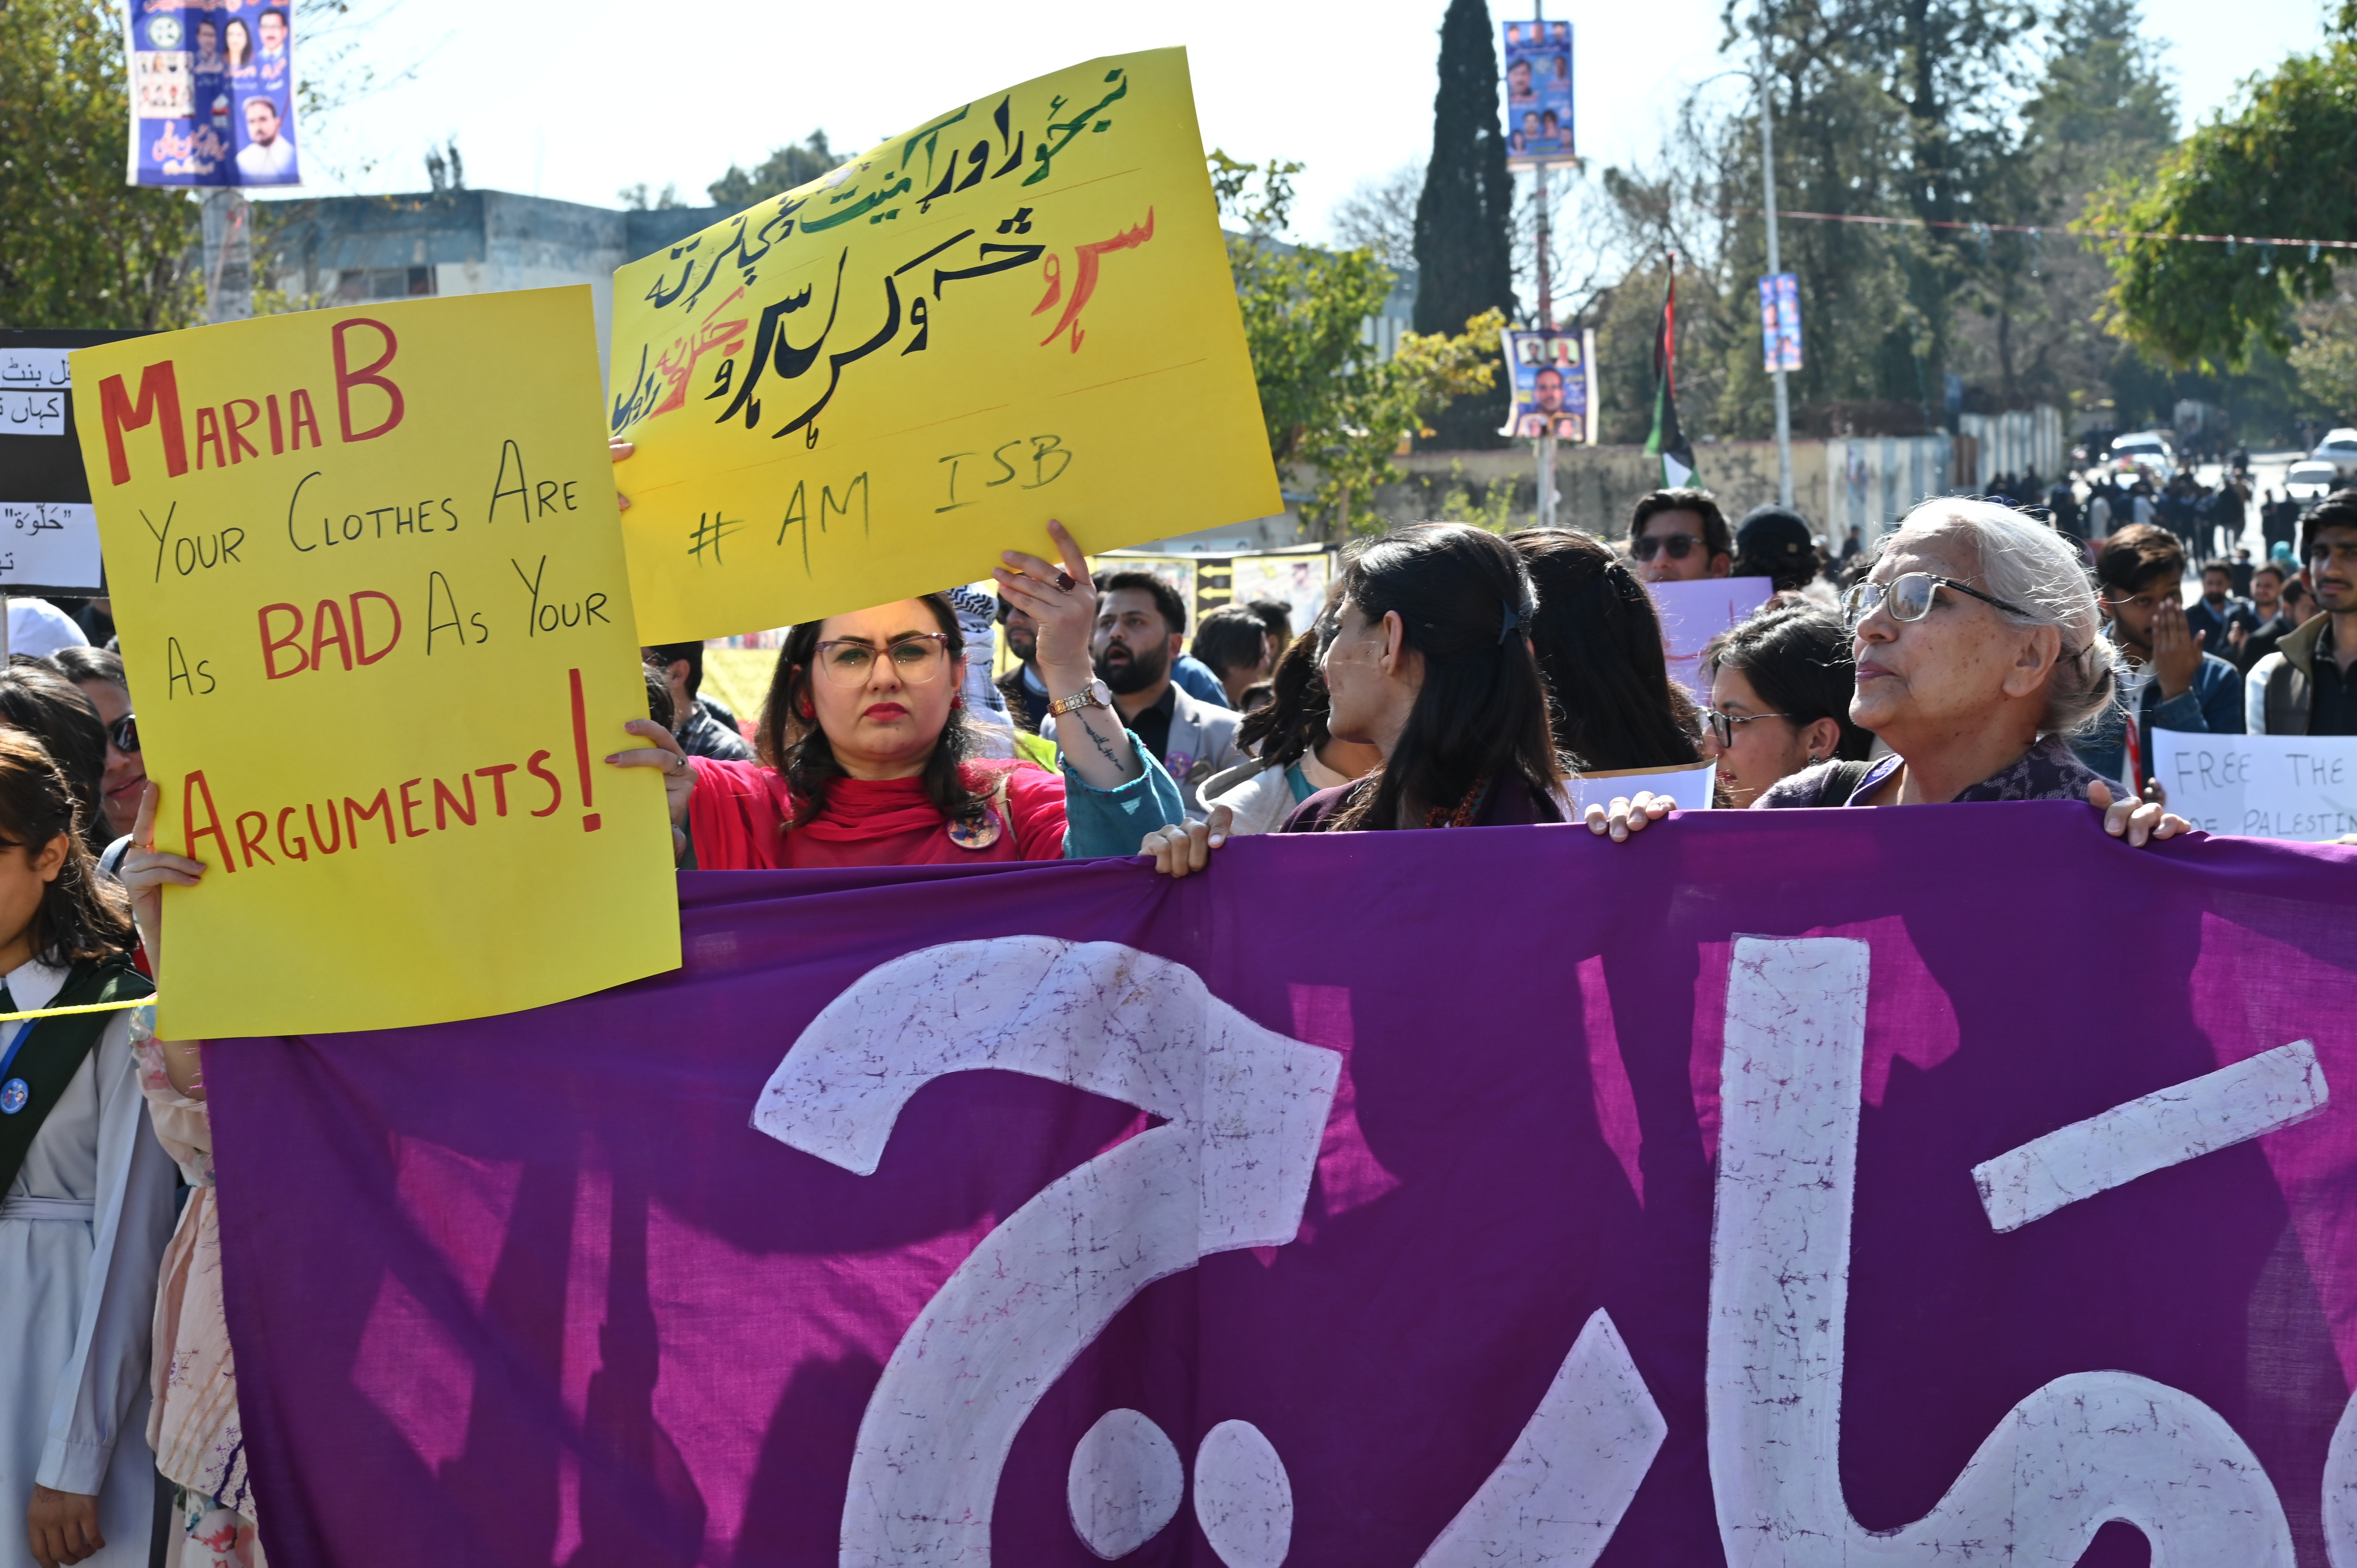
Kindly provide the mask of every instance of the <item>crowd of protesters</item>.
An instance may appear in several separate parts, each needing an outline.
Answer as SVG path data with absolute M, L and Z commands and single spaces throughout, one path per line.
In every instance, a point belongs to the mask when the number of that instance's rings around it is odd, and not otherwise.
M 1097 575 L 1061 524 L 1048 525 L 1054 557 L 1007 550 L 990 594 L 961 586 L 791 628 L 759 714 L 742 719 L 703 691 L 704 649 L 694 642 L 645 649 L 647 710 L 607 762 L 662 774 L 679 865 L 704 870 L 897 865 L 1144 854 L 1168 875 L 1200 874 L 1235 835 L 1570 823 L 1620 843 L 1671 814 L 1665 779 L 1706 775 L 1717 808 L 1793 809 L 2049 800 L 2093 805 L 2105 832 L 2136 846 L 2186 831 L 2151 775 L 2155 731 L 2357 736 L 2357 490 L 2330 497 L 2256 566 L 2221 556 L 2240 537 L 2237 479 L 2214 491 L 2102 481 L 2064 508 L 2029 474 L 1998 487 L 2012 500 L 1926 500 L 1871 548 L 1853 534 L 1833 553 L 1791 510 L 1763 506 L 1733 524 L 1704 489 L 1647 494 L 1616 542 L 1569 530 L 1498 533 L 1448 521 L 1402 528 L 1351 553 L 1309 627 L 1275 600 L 1223 606 L 1197 618 L 1167 582 L 1136 568 Z M 0 1477 L 27 1512 L 26 1549 L 0 1548 L 0 1562 L 259 1565 L 264 1559 L 240 1433 L 199 1047 L 156 1038 L 145 1010 L 46 1015 L 0 1035 L 0 1340 L 26 1396 L 0 1416 Z M 163 887 L 201 884 L 205 865 L 156 847 L 132 691 L 101 601 L 74 617 L 36 599 L 9 604 L 10 662 L 0 672 L 0 1013 L 145 996 L 161 952 Z M 1769 578 L 1767 604 L 1706 650 L 1701 693 L 1673 679 L 1652 594 L 1657 585 L 1732 575 Z

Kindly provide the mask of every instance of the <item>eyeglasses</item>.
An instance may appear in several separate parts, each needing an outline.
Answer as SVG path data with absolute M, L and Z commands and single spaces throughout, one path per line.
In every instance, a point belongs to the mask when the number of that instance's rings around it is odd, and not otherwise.
M 892 642 L 879 652 L 890 660 L 895 676 L 910 685 L 926 684 L 938 678 L 944 665 L 948 639 L 945 633 L 915 634 Z M 817 644 L 813 659 L 834 685 L 856 689 L 866 683 L 879 650 L 866 642 L 831 639 Z
M 1887 607 L 1892 618 L 1902 623 L 1922 620 L 1933 606 L 1937 589 L 1943 587 L 1959 592 L 2012 615 L 2029 619 L 2027 611 L 1954 579 L 1925 573 L 1906 573 L 1886 585 L 1865 581 L 1853 586 L 1842 596 L 1841 607 L 1846 624 L 1854 628 L 1876 610 Z
M 1722 748 L 1731 748 L 1733 742 L 1735 726 L 1768 718 L 1781 718 L 1797 722 L 1793 715 L 1781 713 L 1767 713 L 1735 716 L 1715 709 L 1703 709 L 1701 713 L 1704 731 Z
M 1703 541 L 1693 534 L 1678 533 L 1662 537 L 1641 535 L 1632 540 L 1631 545 L 1631 553 L 1640 562 L 1651 562 L 1658 554 L 1666 553 L 1669 559 L 1682 561 L 1703 544 Z
M 109 742 L 119 751 L 125 754 L 137 754 L 141 748 L 135 714 L 127 714 L 108 726 L 106 732 Z

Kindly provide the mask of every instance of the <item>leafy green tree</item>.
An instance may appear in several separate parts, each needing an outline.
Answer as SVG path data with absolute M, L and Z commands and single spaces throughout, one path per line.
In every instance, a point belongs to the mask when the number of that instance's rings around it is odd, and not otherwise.
M 1500 74 L 1495 38 L 1484 0 L 1451 0 L 1442 24 L 1433 146 L 1415 218 L 1415 253 L 1418 273 L 1413 323 L 1420 334 L 1452 333 L 1469 318 L 1487 311 L 1513 314 L 1511 233 L 1514 219 L 1514 195 L 1499 115 Z M 1439 445 L 1459 448 L 1495 446 L 1505 413 L 1505 386 L 1500 381 L 1488 394 L 1465 397 L 1434 419 Z
M 813 181 L 846 161 L 831 151 L 826 134 L 822 129 L 813 131 L 801 145 L 790 145 L 777 149 L 749 173 L 732 163 L 726 173 L 707 188 L 712 203 L 739 210 Z
M 1243 163 L 1215 150 L 1209 159 L 1222 211 L 1243 223 L 1246 233 L 1230 236 L 1229 253 L 1273 458 L 1279 467 L 1304 466 L 1318 473 L 1317 499 L 1308 510 L 1330 539 L 1384 525 L 1371 504 L 1377 489 L 1399 477 L 1394 456 L 1415 436 L 1430 435 L 1434 418 L 1455 400 L 1479 394 L 1494 384 L 1502 313 L 1492 310 L 1468 320 L 1461 333 L 1404 333 L 1392 359 L 1381 360 L 1366 338 L 1365 322 L 1382 308 L 1394 277 L 1368 248 L 1327 252 L 1282 243 L 1272 237 L 1287 226 L 1298 164 L 1273 160 L 1263 166 Z
M 198 237 L 198 209 L 185 193 L 125 186 L 123 176 L 128 120 L 122 7 L 86 0 L 8 0 L 0 8 L 0 324 L 12 328 L 166 328 L 193 321 L 199 295 L 189 255 Z
M 2357 235 L 2357 6 L 2344 5 L 2325 49 L 2288 59 L 2273 75 L 2254 84 L 2237 112 L 2204 123 L 2145 178 L 2117 180 L 2086 214 L 2086 226 L 2159 233 L 2335 239 Z M 2292 343 L 2294 302 L 2331 298 L 2342 253 L 2310 247 L 2136 239 L 2111 243 L 2113 328 L 2146 353 L 2172 365 L 2242 366 L 2258 346 L 2281 353 Z

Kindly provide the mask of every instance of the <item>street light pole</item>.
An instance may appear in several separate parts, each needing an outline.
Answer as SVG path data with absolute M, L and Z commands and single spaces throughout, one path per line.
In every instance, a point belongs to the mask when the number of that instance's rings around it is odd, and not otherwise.
M 1535 166 L 1537 300 L 1538 325 L 1543 333 L 1553 332 L 1555 326 L 1551 291 L 1550 185 L 1548 163 L 1543 158 Z M 1537 460 L 1536 498 L 1539 527 L 1546 529 L 1555 528 L 1558 508 L 1555 480 L 1555 441 L 1553 420 L 1547 420 L 1536 442 Z M 1544 0 L 1534 0 L 1534 19 L 1544 24 Z
M 1542 332 L 1553 332 L 1555 324 L 1551 295 L 1549 204 L 1549 166 L 1542 161 L 1535 168 L 1536 195 L 1538 209 L 1536 230 L 1539 325 Z M 1555 437 L 1551 418 L 1537 439 L 1537 489 L 1538 526 L 1547 529 L 1555 528 L 1558 506 L 1555 480 Z
M 1760 60 L 1759 85 L 1767 265 L 1770 278 L 1781 274 L 1772 124 L 1772 99 L 1768 17 L 1763 0 L 1760 30 Z M 1780 504 L 1789 510 L 1794 504 L 1787 375 L 1779 354 L 1772 372 L 1779 476 Z

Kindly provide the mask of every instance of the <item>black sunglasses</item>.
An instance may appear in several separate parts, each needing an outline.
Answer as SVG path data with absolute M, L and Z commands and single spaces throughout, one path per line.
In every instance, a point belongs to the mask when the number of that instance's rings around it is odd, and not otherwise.
M 125 754 L 137 754 L 141 749 L 135 714 L 127 714 L 108 726 L 106 732 L 108 740 L 117 750 Z
M 1631 553 L 1638 561 L 1650 562 L 1658 554 L 1665 553 L 1671 560 L 1684 560 L 1704 542 L 1695 535 L 1679 533 L 1663 537 L 1640 536 L 1631 541 Z

